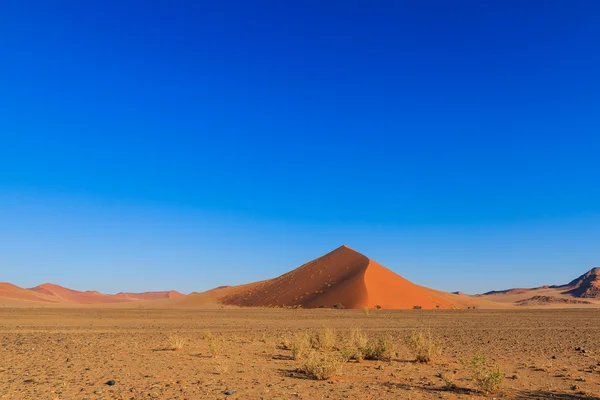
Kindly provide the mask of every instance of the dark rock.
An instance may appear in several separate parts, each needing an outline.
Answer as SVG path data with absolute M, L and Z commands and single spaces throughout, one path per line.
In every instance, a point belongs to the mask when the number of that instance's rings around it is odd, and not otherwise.
M 116 384 L 116 381 L 114 380 L 110 380 L 106 382 L 106 385 L 112 386 Z
M 230 396 L 234 394 L 236 392 L 233 390 L 228 390 L 224 392 L 225 395 Z

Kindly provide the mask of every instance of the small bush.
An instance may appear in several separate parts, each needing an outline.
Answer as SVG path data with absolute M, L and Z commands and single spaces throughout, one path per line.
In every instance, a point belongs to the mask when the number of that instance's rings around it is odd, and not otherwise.
M 416 361 L 421 362 L 428 363 L 437 357 L 441 355 L 442 346 L 440 341 L 432 336 L 430 329 L 426 331 L 422 331 L 414 332 L 405 338 L 405 342 L 414 355 Z
M 368 360 L 376 360 L 389 361 L 396 355 L 396 351 L 393 342 L 389 336 L 381 336 L 376 339 L 369 342 L 362 350 L 364 358 Z
M 482 354 L 477 354 L 470 360 L 469 365 L 472 371 L 472 378 L 478 390 L 486 394 L 495 392 L 500 386 L 504 378 L 504 374 L 500 370 L 497 364 L 492 367 L 488 367 L 486 357 Z
M 222 341 L 216 338 L 212 337 L 211 338 L 209 342 L 209 351 L 212 357 L 215 358 L 219 355 L 221 354 L 222 348 Z
M 379 309 L 383 308 L 379 305 L 376 305 L 375 308 L 379 310 Z
M 341 370 L 341 365 L 339 357 L 335 354 L 321 353 L 311 350 L 306 359 L 302 364 L 299 370 L 315 380 L 324 380 L 340 374 Z
M 330 349 L 334 347 L 336 343 L 336 333 L 334 329 L 328 328 L 323 328 L 322 330 L 316 331 L 311 332 L 310 337 L 311 347 L 317 349 Z
M 345 345 L 341 349 L 341 354 L 345 361 L 355 360 L 359 362 L 364 359 L 364 350 L 367 346 L 368 342 L 368 337 L 360 328 L 356 328 L 351 330 L 347 338 Z
M 206 330 L 201 333 L 201 339 L 204 340 L 209 340 L 213 338 L 213 337 L 212 333 L 208 330 Z
M 363 311 L 364 314 L 368 316 L 370 314 L 370 310 L 368 308 L 364 308 Z
M 168 348 L 173 351 L 180 350 L 184 347 L 185 341 L 181 337 L 174 335 L 170 335 L 168 338 Z
M 335 303 L 333 306 L 334 309 L 344 309 L 345 307 L 340 303 Z
M 308 353 L 311 348 L 311 338 L 309 334 L 305 331 L 296 332 L 291 342 L 291 351 L 293 359 L 298 360 L 304 358 Z
M 414 305 L 413 308 L 414 310 L 418 310 L 422 309 L 422 306 L 420 305 Z

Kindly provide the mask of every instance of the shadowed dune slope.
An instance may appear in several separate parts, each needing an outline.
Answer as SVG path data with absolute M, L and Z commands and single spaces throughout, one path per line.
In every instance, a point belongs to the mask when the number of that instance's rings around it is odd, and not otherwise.
M 468 305 L 493 308 L 500 307 L 487 301 L 467 296 L 460 296 L 437 291 L 416 285 L 345 245 L 335 250 L 277 278 L 247 285 L 236 290 L 230 289 L 231 293 L 223 295 L 219 300 L 222 304 L 240 306 L 263 307 L 295 307 L 300 306 L 305 308 L 330 307 L 338 303 L 347 308 L 371 308 L 378 306 L 387 309 L 410 309 L 417 305 L 427 309 L 440 308 L 464 308 Z
M 572 281 L 565 287 L 558 287 L 561 289 L 566 289 L 566 294 L 570 294 L 576 297 L 585 298 L 600 298 L 600 267 L 596 267 Z

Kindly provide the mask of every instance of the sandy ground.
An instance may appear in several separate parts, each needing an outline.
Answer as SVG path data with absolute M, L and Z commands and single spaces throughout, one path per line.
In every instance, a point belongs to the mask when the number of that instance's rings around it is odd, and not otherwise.
M 522 399 L 600 399 L 600 310 L 525 310 L 399 311 L 373 310 L 369 314 L 356 310 L 291 310 L 269 309 L 167 310 L 64 309 L 0 309 L 0 399 L 305 399 L 436 399 L 499 398 Z M 297 330 L 324 327 L 334 328 L 341 343 L 351 328 L 359 327 L 372 336 L 389 334 L 398 345 L 398 356 L 389 361 L 345 362 L 339 376 L 323 381 L 311 380 L 296 370 L 302 362 L 291 359 L 290 351 L 280 348 L 283 340 Z M 490 362 L 497 362 L 506 377 L 497 393 L 486 395 L 476 392 L 469 367 L 464 363 L 477 352 L 483 352 Z M 443 355 L 430 364 L 417 363 L 402 340 L 410 331 L 428 329 L 443 342 Z M 184 339 L 184 347 L 178 351 L 167 350 L 169 334 Z M 456 387 L 447 387 L 439 373 L 450 378 Z M 115 385 L 107 385 L 108 380 L 115 380 Z

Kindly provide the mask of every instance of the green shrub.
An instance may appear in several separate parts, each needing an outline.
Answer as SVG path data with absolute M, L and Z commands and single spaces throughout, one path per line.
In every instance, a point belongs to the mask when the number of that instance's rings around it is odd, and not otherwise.
M 493 367 L 488 367 L 486 358 L 482 353 L 478 353 L 468 362 L 472 372 L 472 378 L 478 390 L 486 394 L 495 392 L 500 386 L 504 378 L 504 374 L 500 370 L 499 366 L 496 363 Z

